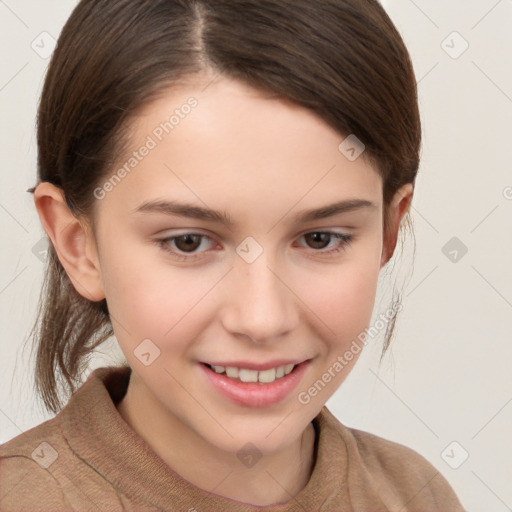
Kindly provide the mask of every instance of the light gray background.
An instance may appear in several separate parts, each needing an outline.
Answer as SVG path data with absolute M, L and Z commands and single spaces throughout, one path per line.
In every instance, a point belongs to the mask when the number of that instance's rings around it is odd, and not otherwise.
M 502 512 L 512 510 L 512 374 L 512 269 L 512 0 L 387 0 L 384 4 L 410 50 L 417 78 L 424 136 L 421 163 L 412 213 L 418 245 L 413 267 L 410 242 L 391 276 L 383 275 L 373 319 L 387 309 L 392 279 L 404 284 L 403 303 L 392 348 L 380 367 L 378 363 L 381 338 L 373 340 L 343 386 L 326 404 L 344 424 L 405 444 L 425 456 L 449 480 L 468 512 Z M 0 44 L 1 169 L 0 206 L 1 238 L 0 309 L 2 332 L 0 347 L 0 442 L 6 441 L 50 417 L 42 412 L 32 390 L 32 368 L 28 352 L 22 347 L 33 320 L 42 277 L 41 255 L 33 252 L 43 233 L 30 195 L 24 191 L 36 182 L 35 116 L 52 37 L 56 38 L 76 2 L 69 0 L 0 0 Z M 114 342 L 105 344 L 92 367 L 121 362 L 122 357 Z

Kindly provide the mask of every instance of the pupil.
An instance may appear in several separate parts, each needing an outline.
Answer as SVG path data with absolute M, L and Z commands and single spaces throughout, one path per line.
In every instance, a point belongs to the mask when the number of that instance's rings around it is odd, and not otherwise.
M 306 235 L 307 240 L 308 238 L 308 243 L 311 247 L 319 249 L 325 248 L 329 244 L 330 238 L 330 233 L 313 233 Z
M 182 251 L 187 252 L 191 252 L 198 248 L 202 238 L 198 235 L 184 235 L 179 237 L 175 239 L 176 246 Z

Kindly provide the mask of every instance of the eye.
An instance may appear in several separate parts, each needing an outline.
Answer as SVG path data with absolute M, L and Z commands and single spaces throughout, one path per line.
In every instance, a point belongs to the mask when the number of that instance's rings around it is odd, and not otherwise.
M 160 247 L 174 258 L 181 261 L 192 261 L 203 256 L 206 251 L 214 246 L 215 242 L 205 235 L 197 233 L 184 233 L 184 234 L 172 236 L 155 240 Z M 316 231 L 304 234 L 300 238 L 306 242 L 306 247 L 312 249 L 315 253 L 328 255 L 337 253 L 346 249 L 353 240 L 354 236 L 342 233 L 327 231 Z
M 317 252 L 324 253 L 335 253 L 346 249 L 353 240 L 353 235 L 327 231 L 317 231 L 304 234 L 301 238 L 305 240 L 308 247 L 313 249 Z M 329 251 L 325 249 L 330 247 Z
M 215 243 L 208 237 L 206 235 L 194 233 L 185 233 L 185 234 L 173 236 L 156 240 L 156 241 L 165 251 L 169 253 L 175 258 L 181 260 L 190 260 L 200 256 L 204 252 Z

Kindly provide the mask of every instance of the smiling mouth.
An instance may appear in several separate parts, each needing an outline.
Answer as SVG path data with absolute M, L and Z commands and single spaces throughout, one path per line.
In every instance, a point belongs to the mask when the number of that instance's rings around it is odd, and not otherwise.
M 279 380 L 293 372 L 298 365 L 292 364 L 281 365 L 273 368 L 258 371 L 258 370 L 228 366 L 213 365 L 206 363 L 202 363 L 217 374 L 223 374 L 228 378 L 238 382 L 267 384 Z
M 298 387 L 311 363 L 312 359 L 290 361 L 290 359 L 283 359 L 258 363 L 249 360 L 200 362 L 199 367 L 216 392 L 233 403 L 243 407 L 259 408 L 275 406 L 291 395 L 294 389 Z

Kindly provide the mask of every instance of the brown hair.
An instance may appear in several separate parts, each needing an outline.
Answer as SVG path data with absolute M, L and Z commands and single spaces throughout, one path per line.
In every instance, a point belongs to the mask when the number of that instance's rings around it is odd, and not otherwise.
M 38 182 L 47 181 L 61 188 L 71 211 L 93 223 L 94 189 L 109 172 L 128 145 L 128 122 L 138 110 L 178 81 L 208 69 L 262 90 L 271 91 L 311 110 L 341 134 L 355 134 L 366 146 L 364 157 L 369 158 L 383 178 L 384 236 L 388 234 L 387 207 L 398 188 L 407 183 L 414 183 L 418 169 L 421 132 L 415 77 L 409 55 L 401 37 L 378 0 L 82 0 L 76 7 L 62 30 L 46 76 L 39 107 L 37 129 L 38 159 Z M 59 388 L 74 392 L 88 360 L 95 348 L 113 334 L 106 301 L 92 302 L 78 294 L 59 261 L 54 248 L 50 243 L 37 319 L 32 331 L 37 346 L 35 386 L 47 409 L 56 413 L 62 406 Z M 388 326 L 383 354 L 389 344 L 395 322 L 395 316 Z

